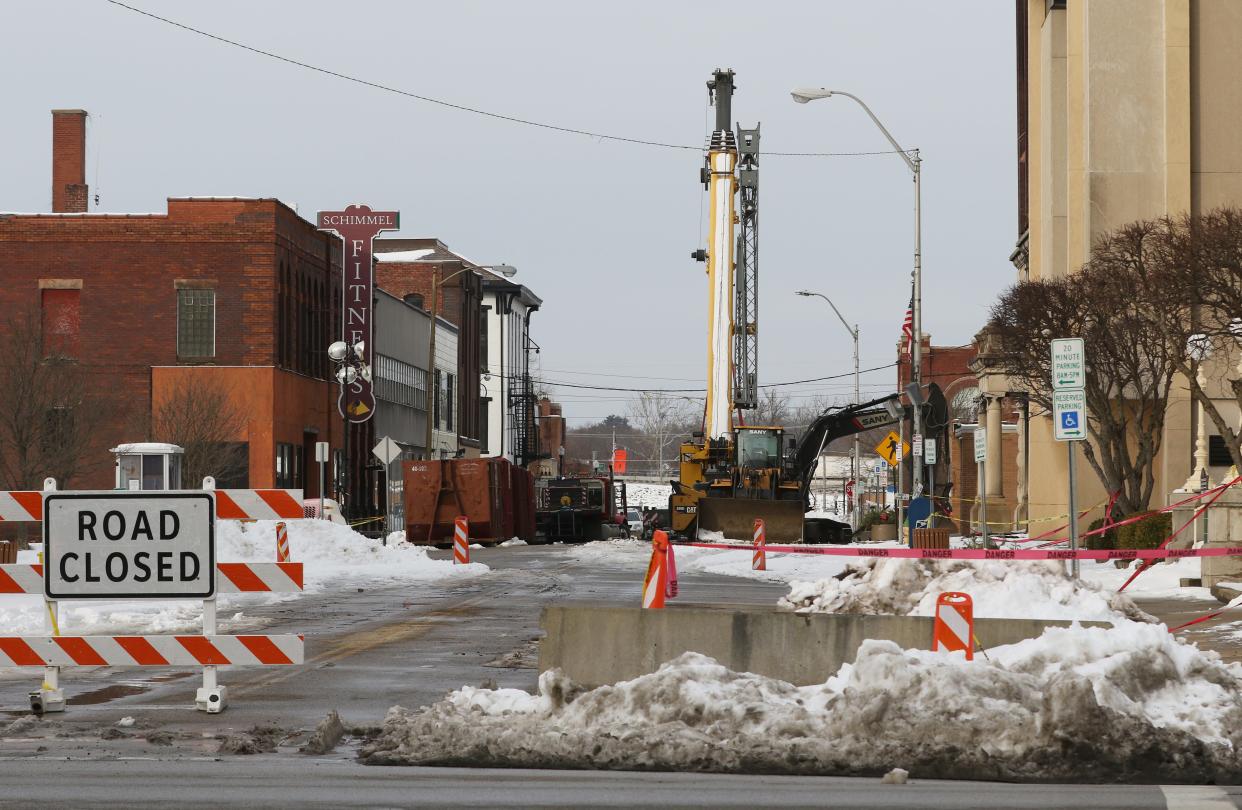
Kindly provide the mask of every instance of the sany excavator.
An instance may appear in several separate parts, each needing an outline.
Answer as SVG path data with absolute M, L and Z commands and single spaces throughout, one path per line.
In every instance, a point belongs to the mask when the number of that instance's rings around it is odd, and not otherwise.
M 901 414 L 897 395 L 823 413 L 797 442 L 791 438 L 787 448 L 782 427 L 745 425 L 741 413 L 758 406 L 758 229 L 759 129 L 732 128 L 731 112 L 734 72 L 717 69 L 707 85 L 716 114 L 701 179 L 709 195 L 710 212 L 707 250 L 697 249 L 691 257 L 706 264 L 708 283 L 708 371 L 703 431 L 681 446 L 679 475 L 670 498 L 670 518 L 672 531 L 683 538 L 697 538 L 699 530 L 723 533 L 728 538 L 749 540 L 755 518 L 765 519 L 767 537 L 775 542 L 839 540 L 849 526 L 829 519 L 807 520 L 810 482 L 823 447 L 836 438 L 896 422 Z

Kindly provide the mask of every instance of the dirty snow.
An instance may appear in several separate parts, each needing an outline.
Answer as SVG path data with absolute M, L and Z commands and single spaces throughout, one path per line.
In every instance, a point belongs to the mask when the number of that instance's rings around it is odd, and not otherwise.
M 697 653 L 685 653 L 649 675 L 587 691 L 553 669 L 540 677 L 538 694 L 466 687 L 419 711 L 391 708 L 380 736 L 361 752 L 370 764 L 469 764 L 476 767 L 551 767 L 879 775 L 899 764 L 914 777 L 1046 780 L 1236 782 L 1242 773 L 1237 747 L 1242 739 L 1242 667 L 1178 641 L 1162 626 L 1124 622 L 1116 628 L 1053 628 L 1038 638 L 990 650 L 991 660 L 964 661 L 959 655 L 901 649 L 891 641 L 865 640 L 856 658 L 822 684 L 802 687 L 754 674 L 734 672 Z
M 1118 594 L 1090 581 L 1073 581 L 1062 561 L 866 559 L 850 562 L 841 575 L 820 580 L 791 582 L 790 593 L 780 600 L 779 606 L 802 613 L 840 613 L 932 616 L 938 595 L 952 590 L 970 594 L 975 618 L 1022 618 L 1111 621 L 1121 619 L 1145 622 L 1157 621 L 1141 610 L 1124 594 Z
M 484 564 L 454 565 L 448 560 L 431 560 L 425 548 L 394 541 L 393 535 L 386 546 L 331 521 L 313 520 L 287 520 L 291 559 L 304 563 L 304 586 L 306 594 L 410 582 L 428 582 L 446 578 L 475 576 L 490 570 Z M 60 603 L 60 629 L 62 633 L 85 634 L 117 632 L 165 633 L 202 631 L 202 601 L 65 600 Z M 223 562 L 275 562 L 275 521 L 238 522 L 225 519 L 216 523 L 217 560 Z M 297 594 L 245 593 L 218 596 L 219 632 L 224 633 L 251 631 L 264 626 L 266 622 L 247 615 L 246 608 L 299 598 Z M 46 608 L 40 595 L 0 595 L 0 634 L 39 634 L 45 632 Z
M 626 482 L 626 498 L 628 506 L 640 508 L 647 507 L 668 509 L 668 500 L 672 492 L 672 487 L 667 484 L 655 484 L 632 482 Z

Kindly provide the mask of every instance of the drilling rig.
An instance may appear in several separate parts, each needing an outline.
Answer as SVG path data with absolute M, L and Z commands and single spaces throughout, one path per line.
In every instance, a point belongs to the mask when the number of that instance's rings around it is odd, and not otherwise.
M 700 177 L 709 197 L 708 248 L 695 250 L 690 256 L 705 265 L 708 284 L 707 382 L 703 429 L 681 446 L 679 473 L 669 502 L 671 528 L 679 537 L 696 539 L 699 531 L 719 532 L 734 539 L 749 538 L 755 518 L 765 519 L 768 538 L 776 542 L 798 542 L 804 539 L 842 539 L 849 525 L 826 519 L 808 522 L 809 485 L 821 451 L 833 439 L 897 421 L 901 413 L 897 395 L 822 413 L 798 441 L 786 438 L 782 426 L 745 425 L 742 412 L 758 407 L 758 206 L 760 128 L 733 128 L 731 110 L 735 73 L 718 68 L 706 85 L 716 115 Z

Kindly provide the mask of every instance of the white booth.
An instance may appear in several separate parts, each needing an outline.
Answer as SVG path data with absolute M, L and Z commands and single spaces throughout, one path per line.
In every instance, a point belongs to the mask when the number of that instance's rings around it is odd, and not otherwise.
M 149 442 L 123 444 L 111 449 L 116 458 L 115 488 L 119 490 L 178 490 L 182 488 L 181 472 L 183 448 L 174 444 Z

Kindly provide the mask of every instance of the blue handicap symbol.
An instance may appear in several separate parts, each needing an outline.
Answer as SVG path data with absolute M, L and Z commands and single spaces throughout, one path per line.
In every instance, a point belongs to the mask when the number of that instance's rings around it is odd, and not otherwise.
M 1079 415 L 1077 411 L 1068 411 L 1061 414 L 1063 429 L 1073 429 L 1075 430 L 1079 428 Z

